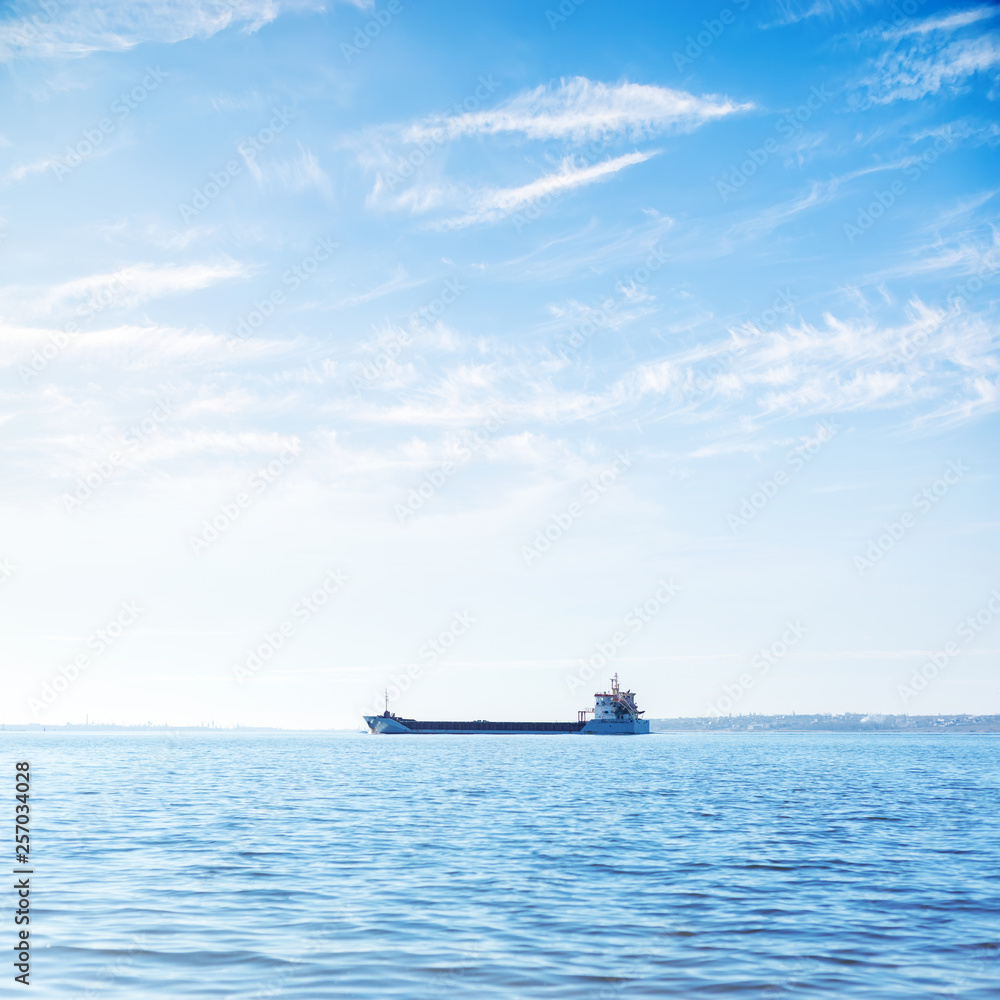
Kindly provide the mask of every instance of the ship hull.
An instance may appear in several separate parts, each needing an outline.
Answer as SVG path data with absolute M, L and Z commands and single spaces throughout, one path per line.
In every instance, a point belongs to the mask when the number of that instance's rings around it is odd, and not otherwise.
M 387 734 L 412 732 L 393 718 L 387 718 L 380 716 L 365 716 L 364 718 L 372 733 L 380 733 Z
M 644 720 L 571 722 L 493 722 L 480 720 L 467 722 L 422 721 L 382 716 L 363 716 L 372 733 L 381 734 L 501 734 L 524 733 L 565 734 L 581 733 L 591 735 L 630 735 L 649 733 L 649 722 Z
M 471 722 L 433 721 L 422 721 L 381 716 L 363 716 L 372 733 L 385 734 L 467 734 L 556 733 L 578 733 L 584 728 L 584 724 L 576 722 L 494 722 L 479 720 Z
M 631 735 L 648 734 L 650 730 L 649 721 L 640 719 L 630 719 L 623 721 L 589 720 L 581 730 L 581 734 L 594 735 Z

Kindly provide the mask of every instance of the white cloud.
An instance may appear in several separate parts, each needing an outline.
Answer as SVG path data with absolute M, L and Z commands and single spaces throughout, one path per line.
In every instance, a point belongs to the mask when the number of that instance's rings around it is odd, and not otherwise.
M 882 36 L 886 38 L 897 38 L 912 35 L 924 35 L 937 31 L 951 31 L 991 17 L 997 13 L 993 8 L 981 7 L 945 15 L 933 17 L 886 31 Z
M 433 115 L 406 126 L 387 126 L 368 129 L 350 144 L 364 169 L 377 172 L 365 205 L 417 213 L 459 210 L 434 228 L 452 229 L 502 219 L 541 200 L 601 180 L 657 154 L 637 151 L 616 156 L 612 142 L 641 140 L 671 129 L 689 131 L 709 121 L 753 108 L 713 94 L 700 96 L 659 86 L 627 83 L 607 84 L 578 77 L 522 92 L 493 109 L 450 115 Z M 570 155 L 554 171 L 517 187 L 475 187 L 444 177 L 447 143 L 465 136 L 498 137 L 506 135 L 520 136 L 532 140 L 566 140 L 577 143 L 597 139 L 582 162 Z
M 120 325 L 79 333 L 69 338 L 65 350 L 61 351 L 54 362 L 61 371 L 72 371 L 77 362 L 100 358 L 107 360 L 119 359 L 125 369 L 135 371 L 141 369 L 157 371 L 158 366 L 175 362 L 184 364 L 230 359 L 224 336 L 214 333 L 182 330 L 160 325 Z M 51 329 L 35 329 L 4 324 L 0 329 L 3 333 L 0 365 L 13 366 L 29 362 L 33 351 L 43 347 L 62 331 Z
M 777 5 L 778 11 L 778 17 L 774 22 L 764 25 L 763 28 L 780 27 L 790 25 L 819 16 L 826 17 L 831 17 L 835 11 L 833 4 L 828 0 L 814 0 L 810 3 L 801 3 L 796 0 L 779 0 Z
M 948 400 L 944 404 L 921 419 L 918 423 L 945 428 L 951 428 L 1000 409 L 1000 376 L 996 375 L 992 377 L 983 375 L 968 378 L 963 385 L 964 393 L 959 398 Z
M 313 152 L 307 149 L 299 142 L 299 154 L 290 160 L 273 160 L 262 165 L 253 154 L 243 153 L 243 157 L 260 190 L 269 190 L 276 185 L 292 193 L 300 193 L 312 187 L 329 199 L 332 195 L 332 183 Z
M 146 263 L 130 264 L 117 271 L 85 275 L 44 288 L 12 285 L 0 288 L 0 303 L 8 312 L 21 317 L 44 317 L 71 306 L 76 306 L 77 314 L 86 317 L 97 315 L 110 306 L 132 305 L 153 299 L 200 290 L 225 281 L 245 276 L 249 271 L 243 264 L 230 260 L 218 263 L 158 266 Z
M 249 269 L 233 260 L 213 264 L 198 264 L 155 266 L 151 264 L 130 264 L 117 271 L 92 274 L 47 286 L 29 285 L 0 285 L 0 309 L 8 324 L 48 323 L 57 317 L 88 323 L 98 317 L 108 318 L 110 310 L 134 307 L 150 300 L 193 292 L 249 274 Z
M 177 425 L 191 416 L 190 407 L 178 407 L 143 442 L 140 448 L 126 453 L 126 461 L 119 470 L 119 477 L 124 467 L 135 469 L 144 466 L 161 466 L 179 459 L 215 458 L 220 459 L 253 457 L 257 459 L 277 455 L 286 450 L 298 452 L 302 444 L 297 436 L 268 432 L 248 431 L 234 432 L 185 428 Z M 123 428 L 111 432 L 109 439 L 85 433 L 66 434 L 46 439 L 47 449 L 54 454 L 46 472 L 51 478 L 70 479 L 86 475 L 97 463 L 106 458 L 109 446 L 120 446 Z
M 860 168 L 824 181 L 813 181 L 808 192 L 781 203 L 766 208 L 733 225 L 729 234 L 738 239 L 754 239 L 767 234 L 804 211 L 832 202 L 836 198 L 842 187 L 859 178 L 876 173 L 900 170 L 921 159 L 915 155 L 901 159 Z
M 359 305 L 401 290 L 419 286 L 423 281 L 408 278 L 405 267 L 397 266 L 394 270 L 392 277 L 388 280 L 364 292 L 360 292 L 345 298 L 338 303 L 339 306 L 352 306 Z
M 32 10 L 31 16 L 5 21 L 0 27 L 0 60 L 7 61 L 16 57 L 73 57 L 103 51 L 125 51 L 145 42 L 172 43 L 195 37 L 207 38 L 232 25 L 242 25 L 245 31 L 252 32 L 277 18 L 282 9 L 312 7 L 308 0 L 227 0 L 221 3 L 210 0 L 188 0 L 182 3 L 171 0 L 134 0 L 130 2 L 71 0 Z
M 494 109 L 449 116 L 441 115 L 429 117 L 405 130 L 403 140 L 412 143 L 428 140 L 455 139 L 465 135 L 490 135 L 517 133 L 531 139 L 569 138 L 578 141 L 613 135 L 635 139 L 655 134 L 670 128 L 693 129 L 708 121 L 751 109 L 753 104 L 739 104 L 716 95 L 696 96 L 687 92 L 658 86 L 628 83 L 607 84 L 577 77 L 552 86 L 542 86 L 519 94 Z
M 948 40 L 949 36 L 994 15 L 990 8 L 975 8 L 967 11 L 941 16 L 934 16 L 881 33 L 879 37 L 891 41 L 893 46 L 878 59 L 872 73 L 865 81 L 870 100 L 878 105 L 900 100 L 916 100 L 948 88 L 954 89 L 963 86 L 969 78 L 1000 66 L 1000 36 L 995 33 L 972 34 Z
M 881 68 L 879 93 L 874 98 L 877 103 L 888 103 L 895 100 L 917 100 L 929 94 L 936 94 L 944 87 L 959 84 L 976 73 L 1000 66 L 1000 46 L 996 35 L 952 43 L 932 56 L 915 56 L 909 53 L 895 54 L 884 61 Z
M 796 196 L 791 200 L 768 207 L 735 224 L 730 231 L 731 236 L 739 240 L 755 239 L 768 234 L 778 227 L 794 218 L 802 212 L 831 201 L 837 191 L 835 182 L 813 182 L 807 194 Z
M 472 209 L 467 214 L 448 220 L 442 224 L 442 228 L 457 228 L 478 223 L 497 221 L 538 202 L 569 190 L 587 185 L 606 178 L 630 166 L 646 161 L 657 154 L 636 152 L 584 167 L 577 167 L 571 158 L 564 159 L 559 171 L 546 175 L 519 187 L 490 189 L 479 192 L 474 196 Z
M 832 414 L 864 410 L 915 407 L 922 411 L 913 424 L 937 426 L 973 417 L 998 408 L 998 389 L 1000 332 L 984 317 L 930 307 L 915 299 L 909 305 L 907 322 L 888 327 L 869 319 L 841 319 L 827 314 L 824 329 L 807 323 L 764 332 L 750 325 L 731 329 L 731 339 L 637 366 L 625 381 L 636 395 L 667 395 L 691 415 L 724 412 L 734 404 L 756 409 L 757 415 Z
M 156 266 L 148 264 L 139 264 L 128 266 L 113 274 L 102 274 L 92 275 L 56 286 L 51 290 L 50 295 L 53 299 L 80 298 L 119 279 L 126 289 L 129 297 L 140 301 L 180 293 L 202 289 L 226 280 L 242 276 L 246 273 L 244 266 L 234 261 L 224 263 Z
M 56 164 L 60 162 L 58 157 L 51 157 L 32 162 L 11 167 L 3 177 L 3 181 L 7 183 L 14 182 L 18 182 L 35 173 L 43 173 Z

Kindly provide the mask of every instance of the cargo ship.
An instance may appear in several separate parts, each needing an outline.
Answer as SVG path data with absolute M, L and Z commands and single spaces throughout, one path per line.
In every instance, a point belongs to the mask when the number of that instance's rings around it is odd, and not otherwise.
M 621 691 L 616 673 L 611 682 L 611 691 L 595 692 L 595 708 L 578 711 L 577 722 L 497 722 L 486 720 L 477 720 L 465 722 L 423 721 L 399 717 L 389 711 L 387 696 L 384 714 L 363 717 L 372 734 L 459 734 L 470 733 L 493 734 L 528 733 L 573 733 L 601 735 L 632 735 L 649 733 L 649 722 L 641 718 L 645 711 L 637 708 L 634 691 Z

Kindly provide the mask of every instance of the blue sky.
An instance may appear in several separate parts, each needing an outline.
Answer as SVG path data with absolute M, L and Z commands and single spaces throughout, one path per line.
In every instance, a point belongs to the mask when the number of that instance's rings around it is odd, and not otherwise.
M 396 711 L 420 717 L 572 719 L 616 669 L 652 717 L 730 712 L 1000 712 L 996 426 L 1000 392 L 997 343 L 1000 14 L 994 5 L 816 3 L 648 4 L 338 4 L 269 2 L 85 4 L 49 0 L 6 9 L 0 27 L 4 114 L 0 132 L 0 346 L 3 452 L 3 722 L 108 721 L 354 727 L 390 684 Z

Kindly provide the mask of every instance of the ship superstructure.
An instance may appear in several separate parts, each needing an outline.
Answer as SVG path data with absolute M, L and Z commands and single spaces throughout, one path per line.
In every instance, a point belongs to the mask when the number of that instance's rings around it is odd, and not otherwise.
M 637 708 L 634 691 L 621 691 L 616 673 L 612 679 L 611 691 L 595 692 L 595 709 L 580 713 L 581 722 L 586 714 L 593 714 L 593 718 L 587 722 L 580 731 L 586 734 L 616 735 L 621 734 L 649 734 L 649 722 L 641 718 L 645 711 Z
M 363 716 L 372 733 L 387 734 L 424 733 L 428 734 L 465 733 L 507 734 L 514 733 L 577 733 L 607 735 L 645 734 L 649 732 L 649 722 L 640 718 L 644 711 L 637 709 L 634 692 L 620 690 L 617 673 L 612 680 L 611 692 L 595 692 L 595 708 L 579 711 L 577 722 L 495 722 L 487 720 L 476 720 L 467 722 L 425 721 L 400 717 L 389 711 L 387 700 L 385 711 L 381 715 Z

